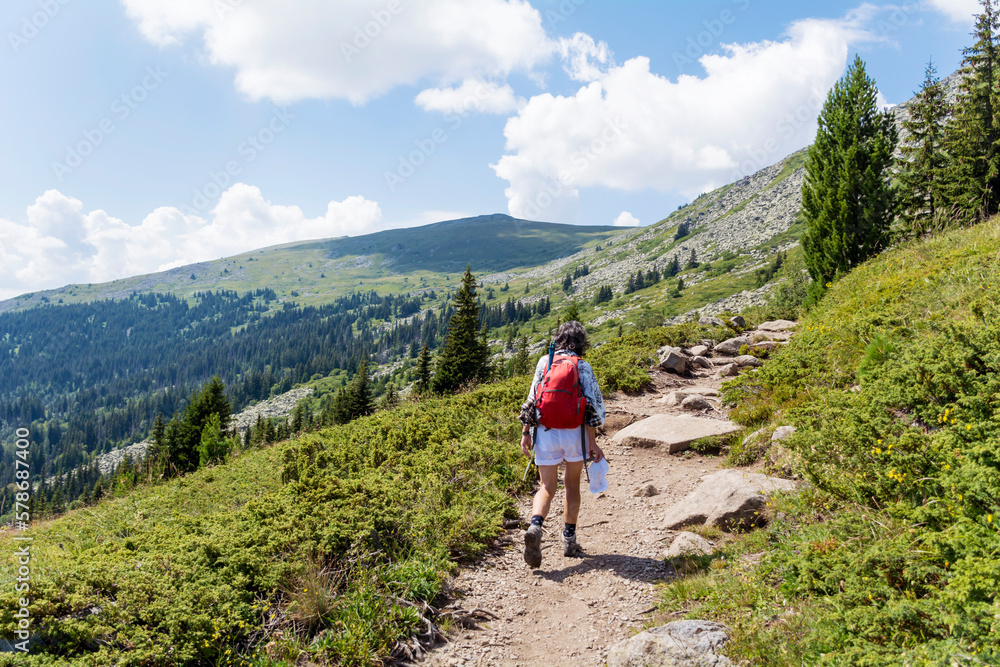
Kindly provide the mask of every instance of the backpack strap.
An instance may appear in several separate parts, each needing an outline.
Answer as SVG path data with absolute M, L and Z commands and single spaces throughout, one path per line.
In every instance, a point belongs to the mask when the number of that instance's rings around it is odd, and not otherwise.
M 555 341 L 553 340 L 550 344 L 549 349 L 549 353 L 548 366 L 546 370 L 546 374 L 550 370 L 552 366 L 554 361 L 555 351 Z

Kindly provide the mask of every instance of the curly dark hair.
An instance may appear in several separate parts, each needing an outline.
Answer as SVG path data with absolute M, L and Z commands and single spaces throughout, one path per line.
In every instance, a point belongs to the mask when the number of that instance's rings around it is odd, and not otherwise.
M 567 349 L 572 351 L 580 357 L 584 356 L 590 345 L 585 328 L 580 322 L 574 320 L 562 324 L 559 328 L 554 339 L 556 350 Z

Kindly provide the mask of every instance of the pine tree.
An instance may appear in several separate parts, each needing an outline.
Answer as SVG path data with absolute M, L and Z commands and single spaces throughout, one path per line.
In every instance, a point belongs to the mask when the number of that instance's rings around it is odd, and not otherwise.
M 529 373 L 531 369 L 530 367 L 529 346 L 527 337 L 521 337 L 518 342 L 517 352 L 512 363 L 512 376 L 518 376 L 525 375 Z
M 572 289 L 573 283 L 573 279 L 571 275 L 567 274 L 564 279 L 562 286 L 563 291 L 569 293 Z
M 485 379 L 488 365 L 488 350 L 478 334 L 479 306 L 476 301 L 475 280 L 471 272 L 471 267 L 467 267 L 462 283 L 456 294 L 453 304 L 455 311 L 449 322 L 447 335 L 438 357 L 436 372 L 431 385 L 436 393 L 455 392 L 466 382 Z
M 386 390 L 382 397 L 380 405 L 381 409 L 390 410 L 399 404 L 399 396 L 394 383 L 390 382 L 388 385 Z
M 349 419 L 370 415 L 374 410 L 374 406 L 370 378 L 368 372 L 367 360 L 363 360 L 356 374 L 351 383 L 346 389 L 348 396 L 348 403 Z
M 217 415 L 223 435 L 228 429 L 231 412 L 230 404 L 224 393 L 224 385 L 219 377 L 215 376 L 201 389 L 193 393 L 186 408 L 180 416 L 173 418 L 167 426 L 164 437 L 167 444 L 167 459 L 175 471 L 183 473 L 195 470 L 199 465 L 200 460 L 198 450 L 205 425 L 212 415 Z
M 997 85 L 1000 72 L 1000 16 L 995 0 L 981 0 L 982 13 L 977 15 L 974 34 L 977 43 L 965 49 L 962 70 L 964 77 L 952 119 L 946 127 L 944 143 L 950 164 L 947 174 L 946 197 L 952 209 L 949 213 L 959 222 L 970 223 L 996 213 L 1000 204 L 1000 111 L 1000 92 Z
M 580 321 L 580 313 L 579 308 L 575 300 L 571 300 L 564 313 L 564 316 L 567 322 L 572 321 Z
M 685 270 L 689 270 L 694 269 L 699 267 L 699 263 L 697 259 L 697 255 L 696 250 L 692 248 L 688 261 L 685 266 Z
M 922 88 L 909 108 L 910 116 L 903 124 L 903 129 L 910 134 L 907 143 L 901 146 L 902 159 L 898 161 L 901 227 L 906 235 L 918 236 L 930 230 L 938 216 L 942 213 L 943 183 L 946 161 L 942 148 L 944 132 L 944 121 L 948 112 L 948 106 L 933 62 L 929 62 L 925 71 L 925 78 Z
M 431 374 L 431 360 L 428 347 L 425 344 L 422 348 L 417 364 L 417 377 L 415 389 L 418 394 L 423 394 L 429 391 L 432 379 Z
M 805 181 L 802 192 L 806 230 L 802 238 L 805 262 L 816 289 L 822 291 L 828 283 L 880 251 L 887 245 L 894 209 L 893 195 L 888 178 L 897 139 L 896 128 L 891 113 L 878 110 L 877 89 L 873 80 L 867 76 L 863 61 L 857 56 L 846 74 L 831 90 L 819 118 L 819 128 L 815 142 L 808 152 Z

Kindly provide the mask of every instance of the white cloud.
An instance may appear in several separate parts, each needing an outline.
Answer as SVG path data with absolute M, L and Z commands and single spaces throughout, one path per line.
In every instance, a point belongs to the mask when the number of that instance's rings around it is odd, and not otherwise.
M 258 188 L 239 183 L 224 192 L 208 220 L 170 207 L 155 209 L 138 226 L 128 224 L 99 210 L 84 214 L 83 203 L 56 190 L 47 191 L 28 207 L 24 223 L 0 219 L 0 298 L 8 298 L 24 292 L 56 287 L 75 282 L 100 282 L 228 256 L 271 245 L 304 240 L 371 233 L 382 228 L 382 212 L 378 204 L 357 195 L 329 203 L 325 215 L 309 219 L 298 206 L 275 205 L 265 199 Z
M 151 42 L 165 47 L 199 36 L 210 63 L 235 69 L 236 88 L 253 99 L 270 98 L 281 105 L 306 98 L 342 98 L 358 105 L 399 85 L 414 85 L 428 77 L 448 86 L 471 78 L 501 79 L 513 71 L 531 72 L 535 65 L 549 59 L 558 47 L 545 33 L 540 13 L 524 0 L 354 0 L 350 2 L 263 0 L 236 2 L 228 0 L 121 0 L 143 35 Z
M 615 220 L 613 224 L 617 227 L 631 227 L 640 226 L 642 223 L 629 212 L 623 211 Z
M 850 45 L 883 39 L 866 30 L 880 10 L 866 4 L 842 20 L 804 20 L 793 23 L 783 41 L 724 45 L 722 53 L 705 55 L 699 60 L 706 73 L 703 77 L 681 76 L 675 82 L 650 71 L 650 59 L 640 56 L 613 67 L 570 97 L 543 94 L 534 97 L 505 125 L 506 153 L 493 167 L 498 176 L 508 181 L 508 209 L 513 216 L 571 223 L 578 216 L 580 187 L 604 187 L 627 191 L 651 189 L 693 196 L 769 165 L 813 141 L 817 117 L 829 89 L 844 72 Z
M 418 94 L 415 101 L 417 105 L 427 111 L 464 115 L 473 112 L 499 114 L 505 114 L 515 111 L 525 103 L 524 99 L 516 96 L 510 85 L 500 85 L 473 78 L 465 80 L 459 87 L 427 89 Z
M 571 38 L 562 38 L 559 43 L 559 49 L 564 65 L 564 70 L 574 80 L 584 82 L 596 81 L 606 74 L 608 67 L 613 66 L 614 62 L 613 56 L 606 42 L 596 43 L 594 39 L 585 33 L 577 33 Z
M 951 20 L 958 23 L 971 24 L 973 21 L 973 16 L 979 14 L 982 10 L 981 3 L 977 0 L 929 0 L 928 5 L 946 15 Z

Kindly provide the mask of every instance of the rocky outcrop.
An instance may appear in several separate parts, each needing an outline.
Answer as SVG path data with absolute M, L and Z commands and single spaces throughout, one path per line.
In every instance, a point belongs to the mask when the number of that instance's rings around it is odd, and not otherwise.
M 796 484 L 792 481 L 734 469 L 720 471 L 705 477 L 699 486 L 685 498 L 667 510 L 663 520 L 663 529 L 675 530 L 686 526 L 708 524 L 727 531 L 751 528 L 764 525 L 766 521 L 764 509 L 770 495 L 778 491 L 791 491 L 796 489 Z
M 607 667 L 730 667 L 733 663 L 718 652 L 728 639 L 728 629 L 721 624 L 704 621 L 676 621 L 641 633 L 614 646 L 608 654 Z

